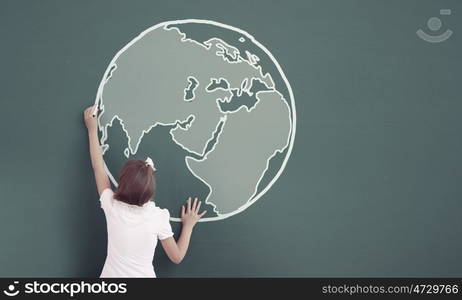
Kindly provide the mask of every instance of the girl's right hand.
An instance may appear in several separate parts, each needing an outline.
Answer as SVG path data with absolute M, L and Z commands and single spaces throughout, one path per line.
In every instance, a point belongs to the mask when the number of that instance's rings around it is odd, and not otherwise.
M 191 197 L 189 197 L 187 201 L 186 208 L 184 204 L 182 207 L 181 214 L 181 218 L 183 225 L 183 227 L 189 227 L 192 229 L 202 216 L 206 214 L 207 211 L 203 211 L 203 212 L 199 214 L 200 207 L 201 205 L 201 201 L 198 201 L 198 198 L 195 198 L 193 203 L 191 206 Z
M 86 108 L 84 112 L 84 121 L 88 131 L 96 131 L 97 127 L 97 120 L 96 116 L 93 116 L 93 111 L 94 113 L 95 106 L 91 106 L 87 108 Z

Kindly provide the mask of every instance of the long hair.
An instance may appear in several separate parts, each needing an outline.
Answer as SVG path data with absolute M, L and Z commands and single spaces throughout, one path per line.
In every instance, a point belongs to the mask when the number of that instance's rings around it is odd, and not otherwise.
M 120 172 L 119 184 L 116 191 L 115 190 L 114 198 L 120 201 L 133 205 L 142 206 L 146 203 L 153 197 L 155 189 L 155 178 L 153 169 L 142 160 L 128 160 L 123 166 Z

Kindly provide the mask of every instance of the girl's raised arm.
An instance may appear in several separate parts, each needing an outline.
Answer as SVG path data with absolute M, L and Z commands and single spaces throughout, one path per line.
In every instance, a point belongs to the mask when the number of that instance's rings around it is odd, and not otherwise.
M 191 201 L 191 196 L 187 202 L 186 208 L 183 204 L 181 214 L 182 224 L 182 228 L 180 236 L 177 242 L 173 237 L 170 237 L 161 241 L 163 247 L 167 255 L 173 263 L 179 264 L 182 261 L 186 254 L 189 245 L 192 232 L 194 227 L 199 220 L 207 211 L 200 213 L 199 214 L 201 203 L 196 197 L 193 203 Z
M 95 178 L 97 189 L 100 196 L 105 189 L 111 188 L 110 184 L 109 179 L 105 171 L 104 165 L 104 161 L 102 155 L 101 148 L 98 140 L 97 127 L 97 116 L 94 116 L 93 113 L 95 107 L 91 106 L 84 110 L 84 118 L 85 124 L 87 128 L 88 133 L 89 143 L 90 156 Z

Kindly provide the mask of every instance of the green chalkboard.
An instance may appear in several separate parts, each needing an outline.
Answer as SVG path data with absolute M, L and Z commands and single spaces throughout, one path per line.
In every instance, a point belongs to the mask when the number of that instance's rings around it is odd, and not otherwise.
M 218 221 L 200 223 L 195 229 L 187 258 L 179 265 L 172 265 L 161 248 L 157 248 L 154 264 L 158 277 L 414 276 L 461 276 L 462 194 L 461 84 L 462 22 L 460 1 L 320 1 L 20 1 L 0 0 L 0 127 L 2 131 L 0 154 L 0 276 L 81 276 L 98 277 L 106 255 L 106 222 L 100 207 L 89 160 L 87 136 L 82 120 L 83 108 L 93 104 L 103 75 L 114 55 L 141 32 L 154 25 L 172 20 L 193 19 L 211 20 L 239 28 L 256 37 L 277 59 L 292 88 L 297 120 L 293 148 L 284 170 L 268 191 L 257 201 L 239 213 Z M 192 184 L 189 190 L 184 188 L 173 194 L 160 190 L 159 205 L 166 205 L 170 195 L 180 204 L 183 196 L 208 194 L 200 185 Z M 159 142 L 153 149 L 159 156 L 182 155 L 181 150 Z M 159 175 L 159 186 L 169 176 L 189 177 L 173 166 Z M 169 135 L 166 127 L 154 133 L 160 137 Z M 172 223 L 177 235 L 180 228 L 178 223 Z

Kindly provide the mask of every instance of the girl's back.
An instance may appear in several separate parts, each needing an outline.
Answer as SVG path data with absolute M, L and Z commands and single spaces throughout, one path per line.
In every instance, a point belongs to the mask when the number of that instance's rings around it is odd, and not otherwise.
M 108 235 L 108 241 L 107 256 L 101 277 L 155 277 L 155 272 L 152 264 L 155 248 L 157 244 L 157 239 L 163 240 L 174 235 L 169 222 L 169 214 L 168 210 L 159 208 L 155 206 L 154 202 L 150 201 L 141 206 L 131 205 L 114 199 L 114 193 L 109 189 L 105 189 L 100 198 L 101 204 L 106 216 Z

